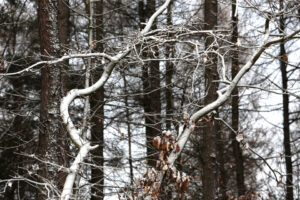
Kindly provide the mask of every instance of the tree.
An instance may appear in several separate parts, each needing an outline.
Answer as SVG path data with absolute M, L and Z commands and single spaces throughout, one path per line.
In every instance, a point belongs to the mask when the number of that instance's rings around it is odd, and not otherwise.
M 231 122 L 232 124 L 232 144 L 233 152 L 235 160 L 236 182 L 238 191 L 238 196 L 240 196 L 244 195 L 246 191 L 244 179 L 244 163 L 243 159 L 242 150 L 239 143 L 236 139 L 237 134 L 241 134 L 243 133 L 239 133 L 239 91 L 237 86 L 233 91 L 231 100 L 232 118 Z M 238 37 L 238 19 L 237 6 L 237 2 L 234 0 L 232 3 L 232 12 L 231 16 L 232 20 L 232 39 L 231 39 L 233 46 L 234 44 L 232 55 L 231 77 L 235 77 L 239 71 L 239 60 Z
M 203 197 L 205 200 L 214 199 L 216 196 L 216 176 L 217 172 L 216 163 L 216 135 L 218 131 L 216 123 L 213 117 L 208 120 L 203 131 L 203 141 L 204 145 L 203 150 Z M 204 100 L 204 104 L 208 105 L 216 100 L 217 98 L 218 83 L 214 80 L 218 80 L 217 67 L 217 58 L 215 54 L 208 53 L 207 57 L 208 61 L 205 65 L 205 90 L 206 95 Z M 205 30 L 214 30 L 217 25 L 218 9 L 218 5 L 217 1 L 204 1 L 204 18 L 205 24 L 204 26 Z M 205 46 L 209 51 L 211 46 L 214 46 L 214 36 L 208 35 L 206 39 Z
M 92 200 L 100 200 L 104 198 L 104 174 L 103 170 L 104 164 L 104 154 L 103 156 L 104 141 L 104 87 L 101 87 L 98 91 L 94 92 L 91 96 L 91 109 L 95 110 L 92 117 L 92 129 L 91 127 L 92 141 L 100 146 L 94 150 L 92 158 L 94 163 L 97 167 L 92 167 L 92 175 L 91 182 L 96 185 L 92 189 Z M 95 2 L 95 18 L 96 16 L 95 24 L 92 23 L 93 19 L 90 21 L 92 28 L 97 27 L 89 34 L 93 34 L 95 31 L 95 39 L 97 42 L 95 47 L 95 51 L 99 52 L 103 52 L 104 48 L 102 42 L 104 29 L 103 22 L 104 21 L 103 16 L 103 10 L 104 4 L 103 0 Z M 99 79 L 100 75 L 104 72 L 102 67 L 95 67 L 101 64 L 94 60 L 94 65 L 90 68 L 92 76 L 92 83 Z M 90 6 L 93 6 L 92 0 L 90 2 Z M 93 40 L 88 42 L 95 42 Z M 90 10 L 90 16 L 92 13 Z
M 70 40 L 70 20 L 69 22 L 70 14 L 69 5 L 68 0 L 58 0 L 57 5 L 58 7 L 57 12 L 57 25 L 58 37 L 60 48 L 58 53 L 60 57 L 64 55 L 68 51 Z M 57 141 L 58 147 L 58 151 L 61 156 L 58 156 L 58 162 L 60 166 L 67 167 L 69 159 L 67 154 L 69 148 L 66 139 L 67 137 L 66 130 L 62 124 L 60 124 L 60 131 L 58 134 Z M 68 69 L 68 61 L 65 61 L 58 66 L 60 69 L 60 79 L 58 84 L 60 84 L 60 94 L 59 98 L 66 94 L 68 87 L 68 83 L 69 81 L 67 73 Z M 64 181 L 65 181 L 66 173 L 60 171 L 59 178 L 60 182 L 58 186 L 60 191 L 62 190 Z
M 292 155 L 291 151 L 290 130 L 289 108 L 289 95 L 284 92 L 288 89 L 287 63 L 287 54 L 285 48 L 285 41 L 281 41 L 280 44 L 280 66 L 282 81 L 282 86 L 283 92 L 282 96 L 283 100 L 283 124 L 284 146 L 285 161 L 286 169 L 286 200 L 292 200 L 294 199 L 293 190 L 293 174 Z M 285 18 L 284 14 L 279 17 L 280 18 L 279 22 L 280 26 L 279 30 L 280 34 L 284 35 L 285 29 Z M 280 3 L 280 9 L 284 9 L 284 5 L 283 7 L 284 2 L 281 0 Z
M 166 129 L 170 131 L 171 127 L 174 109 L 173 111 L 173 94 L 172 96 L 173 85 L 172 80 L 174 71 L 174 67 L 172 62 L 171 61 L 167 61 L 166 64 L 166 75 L 165 73 L 166 79 L 166 87 L 165 91 L 166 105 Z M 172 22 L 172 3 L 170 3 L 167 10 L 167 25 L 171 27 L 173 25 Z M 166 48 L 166 59 L 174 57 L 174 53 L 175 49 L 171 45 L 167 45 Z
M 65 150 L 66 148 L 64 134 L 60 121 L 59 108 L 60 100 L 62 96 L 62 67 L 58 64 L 53 66 L 49 65 L 44 66 L 41 71 L 42 86 L 41 95 L 40 121 L 39 146 L 39 156 L 46 159 L 49 163 L 54 163 L 60 166 L 66 164 Z M 62 29 L 62 23 L 58 29 L 57 8 L 57 2 L 55 1 L 41 0 L 38 5 L 39 24 L 42 60 L 50 60 L 59 56 L 59 46 L 60 42 L 66 44 L 67 36 L 67 30 Z M 62 189 L 65 181 L 63 173 L 57 178 L 56 169 L 53 165 L 42 164 L 40 168 L 39 179 L 40 181 L 49 180 L 56 180 L 57 187 Z M 44 199 L 46 195 L 41 188 L 36 199 Z M 65 13 L 64 9 L 68 9 L 60 2 L 60 16 Z M 60 17 L 58 20 L 64 20 L 64 17 Z
M 146 51 L 142 53 L 144 57 L 153 58 L 153 61 L 148 62 L 142 65 L 143 73 L 143 78 L 144 105 L 145 117 L 146 131 L 146 135 L 147 143 L 146 141 L 147 151 L 147 158 L 149 166 L 155 167 L 157 158 L 157 152 L 152 144 L 153 138 L 161 133 L 160 115 L 161 111 L 160 90 L 160 76 L 159 61 L 155 60 L 158 56 L 158 47 L 150 45 L 146 43 Z M 144 5 L 143 1 L 139 1 L 139 15 L 141 24 L 150 19 L 150 18 L 155 12 L 156 4 L 156 0 L 147 0 L 147 4 Z M 152 28 L 156 30 L 156 18 Z

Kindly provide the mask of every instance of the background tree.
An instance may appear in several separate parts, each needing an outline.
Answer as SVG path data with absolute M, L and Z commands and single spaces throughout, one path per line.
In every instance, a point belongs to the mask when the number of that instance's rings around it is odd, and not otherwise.
M 60 65 L 45 65 L 41 71 L 41 88 L 40 128 L 38 149 L 40 158 L 44 158 L 53 165 L 42 164 L 40 168 L 39 179 L 41 181 L 53 179 L 53 180 L 57 180 L 57 185 L 58 189 L 62 189 L 65 181 L 65 176 L 61 173 L 59 177 L 55 172 L 58 169 L 52 164 L 56 164 L 59 166 L 63 166 L 67 164 L 66 157 L 66 142 L 65 144 L 66 135 L 61 125 L 60 113 L 59 109 L 60 101 L 63 95 L 62 78 L 63 67 Z M 39 1 L 38 8 L 40 41 L 42 60 L 48 60 L 59 57 L 59 48 L 60 44 L 67 44 L 68 38 L 67 22 L 63 22 L 58 20 L 69 20 L 63 16 L 66 12 L 67 17 L 68 7 L 62 2 L 51 1 L 45 0 L 47 1 Z M 46 195 L 41 188 L 36 199 L 45 199 Z
M 233 155 L 235 160 L 236 182 L 238 191 L 238 195 L 241 196 L 245 194 L 246 190 L 245 186 L 244 169 L 244 163 L 243 159 L 242 150 L 239 143 L 236 138 L 238 134 L 243 134 L 239 132 L 239 90 L 237 86 L 233 91 L 231 101 L 231 107 L 232 117 L 231 121 L 232 125 L 231 125 L 233 130 L 232 133 L 232 141 Z M 235 77 L 237 74 L 239 70 L 239 60 L 238 37 L 238 17 L 237 2 L 234 0 L 232 3 L 232 11 L 231 15 L 232 21 L 232 38 L 231 40 L 233 45 L 232 58 L 231 63 L 232 61 L 231 72 L 231 77 Z
M 92 195 L 92 199 L 96 200 L 100 200 L 104 198 L 104 168 L 103 170 L 104 162 L 104 157 L 103 153 L 104 143 L 104 89 L 103 87 L 98 91 L 91 95 L 91 102 L 92 120 L 91 118 L 92 124 L 91 133 L 92 137 L 92 141 L 100 146 L 93 152 L 93 163 L 96 167 L 92 167 L 91 182 L 96 185 L 91 189 Z M 104 18 L 103 14 L 104 0 L 93 3 L 95 6 L 94 10 L 95 12 L 93 18 L 95 18 L 94 25 L 91 21 L 93 30 L 92 34 L 95 35 L 95 40 L 91 41 L 93 43 L 95 42 L 95 52 L 103 52 L 104 49 L 102 40 L 104 37 Z M 90 73 L 92 74 L 92 84 L 96 82 L 99 78 L 103 71 L 102 67 L 100 62 L 95 59 Z M 93 44 L 92 44 L 89 44 L 91 49 Z

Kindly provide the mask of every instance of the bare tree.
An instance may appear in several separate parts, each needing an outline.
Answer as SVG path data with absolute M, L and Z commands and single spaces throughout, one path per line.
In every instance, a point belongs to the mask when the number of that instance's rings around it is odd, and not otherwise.
M 283 100 L 283 124 L 284 146 L 285 161 L 286 169 L 286 200 L 292 200 L 294 199 L 293 188 L 293 174 L 292 155 L 291 151 L 290 130 L 289 108 L 289 95 L 285 93 L 284 92 L 282 96 Z M 285 41 L 281 41 L 280 44 L 280 66 L 282 81 L 282 88 L 285 92 L 288 88 L 287 64 L 287 54 L 285 48 Z M 279 31 L 283 36 L 285 32 L 285 18 L 284 14 L 282 14 L 279 21 L 280 27 Z M 280 10 L 284 9 L 284 2 L 281 0 L 280 3 Z
M 91 96 L 91 110 L 96 110 L 92 114 L 92 129 L 91 127 L 92 142 L 100 146 L 94 150 L 92 158 L 94 163 L 97 166 L 92 168 L 91 182 L 95 185 L 92 188 L 92 200 L 102 200 L 104 197 L 104 173 L 103 169 L 104 165 L 104 154 L 103 156 L 104 141 L 104 87 L 101 87 L 98 91 L 94 92 Z M 104 51 L 102 40 L 104 36 L 104 31 L 103 20 L 104 22 L 103 13 L 104 1 L 103 0 L 93 3 L 90 0 L 90 4 L 95 4 L 95 23 L 89 22 L 96 27 L 94 31 L 95 33 L 95 40 L 91 41 L 92 43 L 96 41 L 95 47 L 95 51 L 100 52 Z M 97 81 L 103 72 L 103 68 L 101 64 L 94 60 L 94 64 L 91 69 L 92 79 L 92 84 Z
M 65 151 L 64 136 L 63 130 L 60 123 L 59 106 L 62 95 L 62 88 L 61 75 L 62 67 L 58 64 L 56 65 L 46 65 L 41 69 L 42 84 L 41 97 L 40 120 L 39 147 L 39 156 L 47 162 L 54 163 L 57 165 L 66 164 L 65 157 L 63 156 Z M 64 38 L 66 34 L 61 34 L 60 39 L 59 36 L 58 30 L 57 9 L 57 1 L 41 0 L 38 5 L 40 38 L 42 60 L 50 60 L 59 56 L 59 40 Z M 52 165 L 42 164 L 40 168 L 39 180 L 43 181 L 52 180 L 57 180 L 56 183 L 58 188 L 62 188 L 65 181 L 63 176 L 58 177 L 56 172 L 57 168 Z M 45 199 L 47 195 L 42 189 L 38 194 L 37 199 Z M 64 144 L 60 148 L 59 144 Z M 59 30 L 63 32 L 60 28 Z
M 161 117 L 160 115 L 161 111 L 160 88 L 160 76 L 159 61 L 155 60 L 159 55 L 157 47 L 150 44 L 145 43 L 146 49 L 143 53 L 144 57 L 152 58 L 152 61 L 148 61 L 142 65 L 143 73 L 143 78 L 142 76 L 144 95 L 144 106 L 145 116 L 146 134 L 147 140 L 146 144 L 147 148 L 147 158 L 149 166 L 155 167 L 157 158 L 157 152 L 153 146 L 152 141 L 154 137 L 160 134 L 161 130 Z M 146 22 L 152 15 L 155 11 L 156 7 L 156 0 L 148 0 L 145 6 L 143 1 L 139 1 L 139 15 L 141 24 Z M 157 29 L 156 18 L 152 28 Z
M 205 200 L 214 199 L 216 196 L 216 184 L 217 177 L 216 156 L 216 136 L 218 129 L 213 115 L 212 118 L 208 120 L 203 131 L 203 144 L 204 142 L 203 151 L 203 197 Z M 218 80 L 217 63 L 218 63 L 216 54 L 209 53 L 207 56 L 208 61 L 205 64 L 205 91 L 206 95 L 204 100 L 204 104 L 208 105 L 213 102 L 217 99 L 218 83 L 215 81 Z M 205 24 L 204 26 L 205 30 L 215 30 L 218 23 L 218 1 L 214 0 L 210 1 L 205 0 L 204 5 L 204 20 Z M 211 35 L 206 36 L 205 46 L 209 52 L 211 46 L 216 45 L 214 44 L 215 38 Z
M 239 143 L 236 139 L 237 134 L 241 134 L 243 133 L 239 133 L 239 91 L 237 86 L 233 91 L 231 101 L 232 119 L 231 121 L 233 130 L 231 134 L 232 134 L 232 145 L 235 162 L 236 182 L 238 191 L 238 195 L 241 196 L 245 194 L 246 190 L 244 180 L 244 164 L 243 159 L 242 150 Z M 233 47 L 232 56 L 231 63 L 232 61 L 231 72 L 231 77 L 235 77 L 239 71 L 239 59 L 238 36 L 238 15 L 237 4 L 236 0 L 232 1 L 232 12 L 231 16 L 232 20 L 232 39 L 231 39 Z

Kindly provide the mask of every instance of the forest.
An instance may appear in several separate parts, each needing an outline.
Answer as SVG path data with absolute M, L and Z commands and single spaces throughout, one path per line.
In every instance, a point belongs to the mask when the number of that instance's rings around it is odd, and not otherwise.
M 0 199 L 9 200 L 213 200 L 300 200 L 300 0 L 41 0 L 1 0 L 0 5 Z

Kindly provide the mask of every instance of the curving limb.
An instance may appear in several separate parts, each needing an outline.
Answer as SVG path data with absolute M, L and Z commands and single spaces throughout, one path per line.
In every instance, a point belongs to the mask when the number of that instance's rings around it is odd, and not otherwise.
M 85 139 L 81 137 L 82 130 L 75 127 L 74 123 L 70 117 L 69 111 L 69 107 L 71 103 L 76 97 L 88 95 L 100 88 L 103 87 L 106 82 L 110 76 L 116 64 L 129 54 L 134 48 L 133 45 L 128 45 L 125 50 L 116 55 L 112 57 L 105 56 L 110 60 L 109 64 L 105 68 L 103 73 L 99 80 L 94 84 L 89 87 L 82 89 L 74 89 L 68 92 L 68 94 L 62 99 L 60 107 L 60 113 L 64 124 L 66 125 L 68 133 L 72 140 L 75 145 L 79 148 L 79 152 L 75 160 L 71 166 L 62 191 L 61 200 L 67 200 L 71 198 L 74 184 L 75 178 L 79 169 L 80 164 L 87 156 L 90 150 L 97 148 L 97 146 L 91 146 L 89 142 Z M 156 17 L 160 15 L 168 6 L 171 0 L 166 0 L 164 4 L 151 16 L 144 29 L 140 33 L 139 37 L 145 36 L 150 30 Z

